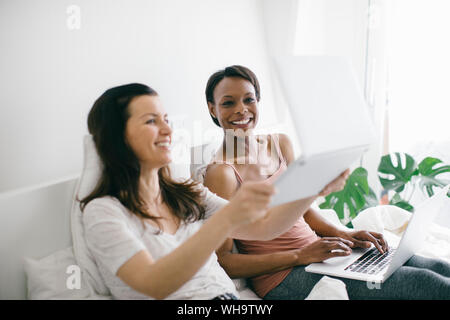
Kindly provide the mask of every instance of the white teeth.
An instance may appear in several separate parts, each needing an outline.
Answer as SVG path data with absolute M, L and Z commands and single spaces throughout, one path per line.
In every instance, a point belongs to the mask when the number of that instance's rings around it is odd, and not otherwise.
M 170 146 L 170 142 L 161 142 L 156 144 L 157 146 L 168 147 Z
M 244 124 L 248 124 L 251 120 L 251 118 L 248 119 L 239 121 L 233 121 L 232 124 L 239 125 Z

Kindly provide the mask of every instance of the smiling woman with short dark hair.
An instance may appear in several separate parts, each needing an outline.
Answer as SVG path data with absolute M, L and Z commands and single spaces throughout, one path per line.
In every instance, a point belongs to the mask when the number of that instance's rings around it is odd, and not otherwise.
M 352 248 L 359 247 L 365 248 L 373 245 L 383 254 L 388 248 L 382 234 L 360 230 L 343 231 L 324 219 L 318 211 L 309 207 L 305 214 L 300 216 L 291 228 L 277 238 L 266 241 L 237 239 L 236 243 L 239 253 L 233 253 L 233 239 L 227 239 L 217 252 L 220 263 L 232 278 L 248 278 L 254 291 L 263 299 L 304 299 L 323 275 L 305 272 L 305 266 L 314 262 L 321 262 L 330 258 L 350 255 Z M 224 134 L 223 142 L 215 156 L 205 170 L 204 185 L 224 199 L 231 199 L 247 181 L 274 182 L 294 159 L 292 144 L 285 134 L 253 135 L 259 116 L 260 87 L 255 74 L 246 67 L 235 65 L 216 72 L 208 80 L 205 92 L 209 113 L 215 124 L 223 128 Z M 414 256 L 405 265 L 400 268 L 381 286 L 380 290 L 371 290 L 367 286 L 366 282 L 341 278 L 345 282 L 349 297 L 353 299 L 450 299 L 450 265 L 443 261 Z M 321 195 L 333 192 L 326 187 Z

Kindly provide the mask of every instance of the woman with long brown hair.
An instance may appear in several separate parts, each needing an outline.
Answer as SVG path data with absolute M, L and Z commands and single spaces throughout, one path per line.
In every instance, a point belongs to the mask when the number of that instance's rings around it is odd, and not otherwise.
M 271 239 L 284 231 L 305 212 L 314 198 L 303 199 L 270 209 L 268 207 L 274 188 L 270 183 L 245 183 L 229 202 L 217 196 L 201 185 L 190 181 L 175 181 L 171 178 L 168 166 L 171 160 L 170 149 L 172 130 L 168 123 L 168 116 L 156 92 L 147 86 L 135 83 L 109 89 L 95 102 L 88 116 L 88 126 L 103 166 L 101 177 L 94 191 L 81 201 L 85 237 L 89 249 L 94 257 L 102 277 L 114 298 L 123 299 L 143 298 L 166 299 L 234 299 L 238 295 L 234 284 L 217 262 L 215 251 L 227 237 L 242 239 Z M 342 180 L 331 183 L 330 188 L 342 187 Z

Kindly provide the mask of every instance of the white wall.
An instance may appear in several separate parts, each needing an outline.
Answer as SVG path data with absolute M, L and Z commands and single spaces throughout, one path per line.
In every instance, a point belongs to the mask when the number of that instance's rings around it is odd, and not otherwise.
M 298 0 L 298 10 L 297 31 L 295 35 L 295 42 L 293 50 L 296 55 L 327 55 L 344 56 L 348 58 L 352 63 L 362 87 L 364 88 L 365 78 L 365 73 L 366 53 L 368 4 L 368 0 Z
M 0 109 L 0 193 L 76 174 L 82 169 L 82 136 L 87 132 L 86 121 L 87 114 L 95 99 L 108 88 L 130 82 L 140 82 L 150 85 L 159 92 L 169 112 L 186 125 L 191 131 L 196 122 L 201 134 L 215 129 L 209 117 L 204 97 L 204 90 L 207 79 L 212 72 L 231 64 L 248 65 L 257 75 L 262 85 L 261 126 L 269 126 L 277 122 L 263 22 L 261 2 L 257 0 L 153 0 L 149 1 L 75 0 L 48 0 L 44 1 L 22 0 L 2 0 L 0 4 Z M 80 29 L 76 28 L 76 11 L 67 11 L 71 4 L 80 9 Z
M 354 167 L 363 165 L 369 172 L 369 183 L 377 192 L 380 186 L 377 174 L 377 170 L 382 153 L 383 145 L 382 137 L 384 126 L 384 109 L 386 98 L 385 82 L 386 78 L 386 67 L 384 47 L 381 42 L 386 32 L 385 9 L 384 0 L 298 0 L 298 13 L 294 47 L 293 52 L 297 55 L 322 55 L 343 56 L 349 59 L 352 63 L 362 90 L 366 98 L 378 136 L 379 142 L 374 144 L 361 160 L 354 164 Z
M 294 55 L 295 38 L 298 15 L 298 7 L 300 0 L 262 0 L 264 28 L 267 45 L 267 49 L 270 56 L 279 55 Z M 271 68 L 271 75 L 273 83 L 272 90 L 276 103 L 277 125 L 273 127 L 273 131 L 287 133 L 293 144 L 295 157 L 298 157 L 301 153 L 299 142 L 294 126 L 287 101 L 285 99 L 283 91 L 280 82 L 277 78 L 277 73 L 272 63 Z

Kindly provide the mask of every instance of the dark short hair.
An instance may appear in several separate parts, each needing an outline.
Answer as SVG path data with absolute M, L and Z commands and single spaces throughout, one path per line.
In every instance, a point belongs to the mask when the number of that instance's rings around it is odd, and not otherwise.
M 235 77 L 242 78 L 250 82 L 254 86 L 256 98 L 259 103 L 260 97 L 260 87 L 259 82 L 255 74 L 251 70 L 246 67 L 239 65 L 234 65 L 225 68 L 216 72 L 210 76 L 207 83 L 205 93 L 207 102 L 214 103 L 214 92 L 215 88 L 221 80 L 227 77 Z M 217 119 L 211 116 L 212 119 L 215 124 L 220 127 L 220 125 Z

